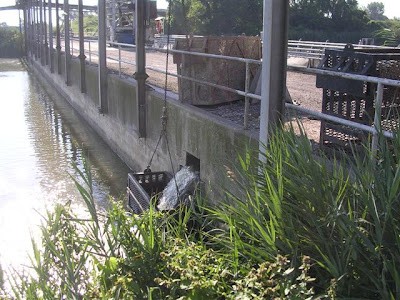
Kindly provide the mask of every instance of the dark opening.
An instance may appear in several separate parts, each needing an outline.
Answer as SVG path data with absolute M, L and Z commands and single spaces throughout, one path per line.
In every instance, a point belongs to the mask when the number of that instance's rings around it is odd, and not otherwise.
M 200 172 L 200 159 L 194 156 L 187 152 L 186 155 L 186 165 L 189 166 L 193 167 L 194 171 L 196 171 Z

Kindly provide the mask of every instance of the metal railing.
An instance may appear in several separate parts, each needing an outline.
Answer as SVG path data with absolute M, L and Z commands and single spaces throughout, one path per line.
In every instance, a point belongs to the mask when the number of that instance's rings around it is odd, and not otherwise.
M 377 85 L 377 90 L 375 100 L 375 107 L 374 126 L 369 126 L 321 112 L 315 111 L 302 107 L 288 103 L 285 104 L 286 108 L 313 116 L 319 119 L 334 122 L 338 124 L 355 128 L 372 134 L 372 153 L 376 154 L 378 146 L 379 136 L 381 134 L 387 138 L 393 138 L 393 133 L 381 129 L 381 123 L 382 119 L 380 111 L 383 99 L 383 91 L 385 86 L 400 87 L 400 80 L 396 80 L 346 73 L 303 67 L 288 66 L 288 70 L 309 74 L 320 75 L 324 75 L 372 83 Z M 250 99 L 254 99 L 261 100 L 261 96 L 250 92 L 250 64 L 261 65 L 262 61 L 258 60 L 203 53 L 191 52 L 172 49 L 168 52 L 172 53 L 233 61 L 244 63 L 246 67 L 245 90 L 243 91 L 194 78 L 148 66 L 146 68 L 147 70 L 191 81 L 200 84 L 216 88 L 236 94 L 245 97 L 244 122 L 244 129 L 248 129 L 248 119 Z M 135 45 L 120 43 L 106 42 L 111 45 L 118 47 L 118 59 L 113 57 L 106 58 L 119 62 L 118 72 L 121 77 L 121 64 L 123 63 L 134 66 L 135 64 L 121 59 L 121 51 L 125 48 L 135 48 Z M 96 41 L 85 40 L 89 47 L 86 51 L 89 55 L 89 63 L 92 63 L 91 56 L 98 53 L 91 50 L 91 43 Z M 167 49 L 161 49 L 147 48 L 153 51 L 167 53 Z M 322 45 L 331 45 L 331 43 L 318 43 Z M 375 48 L 377 47 L 368 46 L 364 48 Z M 306 42 L 313 46 L 315 43 Z M 345 44 L 334 44 L 339 46 Z M 300 43 L 306 44 L 304 41 Z
M 309 59 L 321 59 L 324 55 L 325 49 L 343 49 L 346 44 L 344 43 L 317 42 L 297 40 L 288 40 L 288 57 L 299 57 Z M 353 44 L 353 47 L 359 49 L 390 49 L 390 47 L 370 45 L 363 45 Z

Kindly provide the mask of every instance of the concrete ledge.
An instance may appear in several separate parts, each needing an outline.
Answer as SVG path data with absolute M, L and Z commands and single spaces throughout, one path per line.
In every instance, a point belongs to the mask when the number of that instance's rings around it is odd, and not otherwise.
M 149 87 L 147 95 L 147 138 L 139 138 L 137 131 L 138 121 L 137 117 L 135 93 L 136 86 L 135 81 L 121 78 L 117 75 L 108 74 L 108 96 L 109 112 L 103 115 L 98 113 L 98 79 L 97 66 L 86 66 L 87 94 L 81 94 L 79 87 L 79 60 L 73 59 L 71 63 L 71 72 L 72 86 L 66 86 L 63 74 L 51 74 L 48 68 L 41 66 L 40 63 L 30 58 L 29 62 L 36 75 L 40 75 L 46 85 L 56 89 L 105 141 L 132 170 L 141 171 L 146 167 L 155 148 L 161 131 L 161 119 L 164 103 L 164 94 Z M 197 158 L 200 162 L 200 172 L 202 180 L 209 184 L 208 189 L 215 200 L 219 197 L 224 187 L 229 189 L 234 188 L 224 171 L 234 169 L 238 153 L 243 153 L 246 148 L 258 148 L 258 141 L 256 136 L 252 136 L 249 132 L 242 130 L 240 126 L 192 106 L 180 103 L 174 99 L 168 97 L 167 101 L 168 113 L 168 123 L 167 130 L 172 159 L 172 165 L 169 158 L 166 140 L 162 140 L 153 160 L 152 169 L 172 172 L 178 170 L 179 166 L 187 164 L 188 157 Z

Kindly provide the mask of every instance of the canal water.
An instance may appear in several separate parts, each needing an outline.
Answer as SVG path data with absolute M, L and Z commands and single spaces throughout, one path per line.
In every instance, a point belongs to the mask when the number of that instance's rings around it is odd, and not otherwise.
M 42 217 L 46 209 L 50 210 L 58 203 L 63 204 L 71 201 L 72 210 L 78 215 L 85 214 L 85 206 L 70 176 L 78 177 L 71 163 L 75 163 L 82 168 L 82 158 L 87 157 L 93 176 L 95 198 L 99 209 L 106 210 L 110 203 L 109 196 L 118 199 L 124 197 L 128 168 L 64 100 L 43 87 L 23 66 L 18 60 L 0 60 L 0 100 L 2 109 L 0 111 L 0 263 L 5 271 L 11 266 L 19 270 L 21 264 L 28 264 L 28 252 L 31 248 L 30 236 L 37 237 Z

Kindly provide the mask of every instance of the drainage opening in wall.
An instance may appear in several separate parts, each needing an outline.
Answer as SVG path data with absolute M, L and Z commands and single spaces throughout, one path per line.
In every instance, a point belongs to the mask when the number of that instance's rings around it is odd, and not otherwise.
M 200 159 L 196 157 L 188 152 L 186 152 L 186 166 L 188 166 L 192 167 L 193 171 L 200 173 Z

